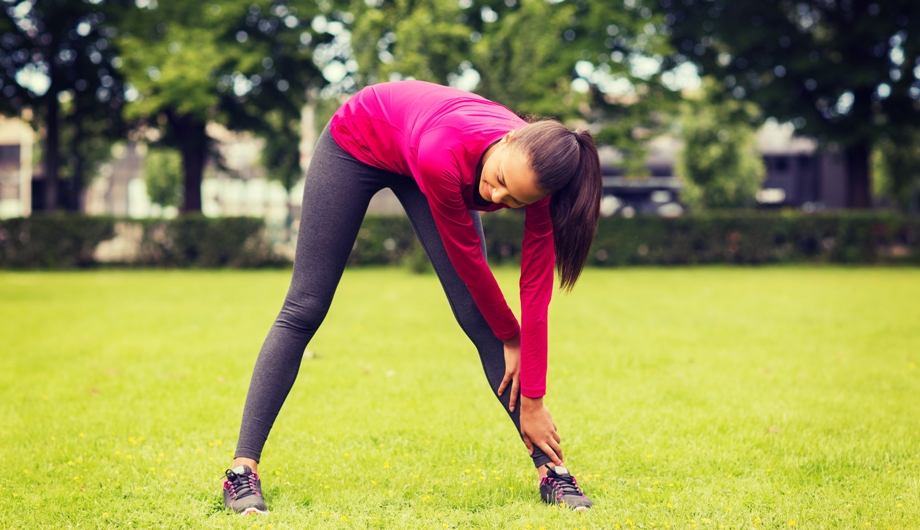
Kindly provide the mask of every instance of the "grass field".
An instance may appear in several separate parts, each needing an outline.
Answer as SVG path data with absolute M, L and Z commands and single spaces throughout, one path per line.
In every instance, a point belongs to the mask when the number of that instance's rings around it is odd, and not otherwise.
M 0 528 L 560 528 L 919 528 L 920 508 L 920 270 L 823 268 L 588 269 L 572 295 L 557 294 L 551 310 L 549 404 L 561 432 L 568 463 L 597 506 L 583 515 L 541 505 L 534 475 L 513 427 L 489 393 L 475 352 L 455 324 L 435 278 L 392 269 L 348 270 L 327 321 L 310 346 L 316 357 L 304 361 L 300 376 L 268 442 L 260 469 L 272 514 L 244 519 L 221 510 L 220 475 L 230 462 L 252 365 L 286 290 L 289 272 L 109 271 L 74 273 L 0 273 Z M 517 272 L 508 268 L 497 273 L 507 293 L 513 291 Z

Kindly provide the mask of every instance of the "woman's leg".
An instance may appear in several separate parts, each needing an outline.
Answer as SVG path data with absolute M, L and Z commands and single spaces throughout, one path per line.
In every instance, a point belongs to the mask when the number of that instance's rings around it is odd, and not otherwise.
M 258 462 L 269 432 L 296 378 L 305 348 L 325 317 L 351 251 L 371 197 L 390 180 L 381 177 L 389 174 L 360 163 L 341 149 L 326 130 L 319 138 L 306 178 L 300 225 L 291 284 L 282 308 L 265 340 L 255 365 L 244 409 L 235 464 Z
M 443 287 L 454 315 L 463 330 L 477 348 L 490 387 L 511 418 L 520 435 L 520 407 L 513 412 L 508 409 L 511 392 L 506 392 L 500 397 L 496 393 L 505 373 L 504 351 L 503 342 L 496 337 L 476 305 L 467 287 L 455 270 L 449 259 L 431 213 L 427 200 L 413 180 L 408 178 L 403 182 L 390 186 L 401 202 L 422 245 L 429 257 Z M 552 461 L 536 446 L 532 458 L 535 466 L 539 467 Z M 470 212 L 474 216 L 474 224 L 479 231 L 485 253 L 484 239 L 477 212 Z

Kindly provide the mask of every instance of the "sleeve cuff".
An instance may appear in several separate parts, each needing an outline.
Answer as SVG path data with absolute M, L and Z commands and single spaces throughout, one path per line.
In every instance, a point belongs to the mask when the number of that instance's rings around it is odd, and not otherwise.
M 546 392 L 545 385 L 544 387 L 526 388 L 528 389 L 522 388 L 520 392 L 522 396 L 532 399 L 536 399 L 541 398 L 545 396 Z

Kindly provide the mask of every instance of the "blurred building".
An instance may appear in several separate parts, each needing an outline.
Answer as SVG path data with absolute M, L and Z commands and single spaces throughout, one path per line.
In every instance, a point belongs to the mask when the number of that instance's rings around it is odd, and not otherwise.
M 120 217 L 142 217 L 146 215 L 138 215 L 137 204 L 147 201 L 146 190 L 143 183 L 143 157 L 146 153 L 146 144 L 133 142 L 117 143 L 112 148 L 110 160 L 100 166 L 97 174 L 85 191 L 84 212 L 91 215 L 110 215 Z
M 757 133 L 758 148 L 763 156 L 767 174 L 762 190 L 758 194 L 758 202 L 764 207 L 777 207 L 790 206 L 812 211 L 828 208 L 844 208 L 846 204 L 846 168 L 840 151 L 833 147 L 818 150 L 818 142 L 810 138 L 794 137 L 792 124 L 781 124 L 769 119 Z
M 815 139 L 796 137 L 791 124 L 781 124 L 769 119 L 757 133 L 757 144 L 766 168 L 766 177 L 757 198 L 760 208 L 796 207 L 810 212 L 830 208 L 842 208 L 846 206 L 846 170 L 840 153 L 832 147 L 819 150 Z M 599 153 L 601 160 L 603 183 L 602 215 L 608 216 L 617 214 L 629 217 L 638 213 L 670 217 L 682 215 L 685 209 L 677 199 L 682 186 L 674 171 L 677 156 L 682 146 L 679 140 L 670 136 L 663 136 L 652 140 L 646 160 L 649 177 L 631 178 L 623 174 L 622 154 L 610 147 L 601 147 Z
M 624 176 L 622 153 L 609 146 L 602 146 L 599 150 L 603 188 L 603 197 L 601 205 L 601 214 L 606 217 L 616 214 L 631 218 L 634 214 L 657 215 L 671 217 L 681 216 L 684 212 L 684 207 L 677 201 L 682 185 L 674 173 L 674 165 L 681 146 L 678 140 L 670 136 L 663 136 L 653 139 L 650 143 L 645 165 L 650 175 L 640 178 Z
M 269 180 L 259 161 L 263 141 L 248 134 L 235 133 L 210 123 L 207 132 L 216 142 L 216 147 L 221 157 L 220 163 L 213 159 L 208 162 L 202 184 L 202 212 L 209 217 L 244 215 L 263 217 L 269 220 L 287 221 L 290 206 L 288 193 L 281 184 Z M 137 218 L 150 217 L 175 217 L 179 211 L 173 206 L 164 208 L 151 202 L 148 196 L 144 179 L 144 161 L 147 151 L 147 143 L 131 141 L 117 144 L 113 147 L 110 160 L 101 166 L 96 176 L 86 191 L 85 212 L 92 215 L 111 215 Z
M 0 115 L 0 218 L 7 218 L 31 215 L 32 207 L 32 177 L 33 172 L 32 161 L 33 153 L 32 149 L 35 138 L 35 131 L 25 122 L 15 118 L 8 118 Z
M 208 164 L 202 186 L 202 210 L 207 216 L 248 215 L 266 218 L 275 241 L 290 240 L 295 236 L 300 213 L 303 183 L 299 181 L 289 193 L 281 184 L 268 178 L 259 161 L 263 141 L 249 134 L 232 132 L 212 123 L 208 128 L 209 135 L 216 140 L 221 162 L 213 160 Z M 808 211 L 846 207 L 846 171 L 841 155 L 832 148 L 819 149 L 816 140 L 794 137 L 792 125 L 769 121 L 758 131 L 757 140 L 767 171 L 766 179 L 757 199 L 762 208 L 793 207 Z M 679 216 L 685 211 L 678 199 L 682 184 L 673 171 L 681 143 L 673 137 L 664 136 L 652 140 L 646 160 L 648 177 L 632 178 L 623 174 L 622 154 L 610 147 L 600 147 L 604 195 L 601 214 Z M 101 166 L 84 193 L 83 208 L 87 214 L 133 217 L 170 217 L 178 214 L 175 207 L 163 208 L 149 201 L 144 180 L 144 162 L 146 144 L 142 142 L 121 142 L 112 147 L 111 159 Z M 0 117 L 0 218 L 29 215 L 33 209 L 35 194 L 41 195 L 43 180 L 32 168 L 33 146 L 36 134 L 28 124 L 20 120 Z M 303 136 L 301 163 L 303 170 L 308 166 L 316 136 L 312 108 L 306 107 L 302 116 Z M 394 194 L 385 188 L 373 198 L 368 211 L 373 214 L 398 215 L 405 213 Z

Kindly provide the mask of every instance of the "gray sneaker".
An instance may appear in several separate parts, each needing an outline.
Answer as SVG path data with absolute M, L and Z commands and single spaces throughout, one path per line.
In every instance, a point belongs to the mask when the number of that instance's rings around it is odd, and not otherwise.
M 262 493 L 259 476 L 248 466 L 242 465 L 225 471 L 226 479 L 223 483 L 224 506 L 242 515 L 259 514 L 267 514 L 268 512 Z
M 542 500 L 548 504 L 564 506 L 578 512 L 587 510 L 593 506 L 592 502 L 582 491 L 578 486 L 575 477 L 570 474 L 564 466 L 551 467 L 547 465 L 548 473 L 540 482 L 540 491 Z

